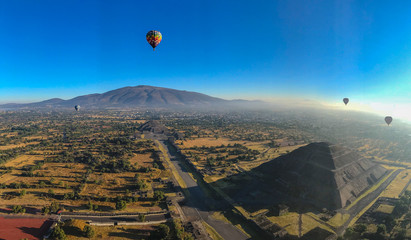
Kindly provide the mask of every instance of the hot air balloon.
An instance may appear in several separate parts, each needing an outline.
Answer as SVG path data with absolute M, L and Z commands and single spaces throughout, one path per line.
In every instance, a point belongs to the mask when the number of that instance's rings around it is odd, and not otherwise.
M 80 109 L 80 105 L 75 105 L 75 107 L 74 107 L 76 111 L 79 111 Z
M 349 101 L 349 98 L 343 98 L 343 101 L 345 105 L 347 105 Z
M 393 120 L 391 116 L 387 116 L 386 118 L 385 116 L 385 121 L 389 126 L 391 124 L 392 120 Z
M 160 43 L 162 39 L 162 35 L 159 31 L 151 30 L 146 35 L 146 39 L 149 44 L 153 47 L 153 51 L 155 50 L 155 46 L 156 48 L 159 43 Z

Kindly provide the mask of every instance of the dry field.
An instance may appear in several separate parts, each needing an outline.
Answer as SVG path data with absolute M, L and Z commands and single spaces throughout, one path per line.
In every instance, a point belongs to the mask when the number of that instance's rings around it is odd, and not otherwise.
M 397 198 L 400 196 L 399 195 L 406 186 L 411 179 L 411 169 L 406 169 L 401 172 L 382 193 L 380 196 L 383 197 Z
M 387 214 L 391 214 L 393 212 L 394 208 L 394 206 L 390 205 L 383 204 L 379 205 L 377 209 L 373 211 L 385 213 Z
M 129 160 L 131 164 L 132 165 L 138 164 L 136 165 L 146 167 L 151 167 L 153 162 L 153 161 L 151 157 L 151 153 L 147 153 L 145 154 L 134 154 L 134 156 Z
M 299 214 L 297 213 L 289 213 L 283 216 L 269 217 L 267 218 L 272 222 L 277 224 L 280 226 L 285 228 L 290 235 L 298 236 L 299 234 Z M 312 217 L 305 214 L 303 214 L 302 217 L 302 232 L 301 230 L 302 235 L 317 227 L 319 227 L 332 232 L 332 230 L 316 221 Z
M 22 155 L 18 157 L 12 160 L 11 160 L 4 164 L 5 167 L 21 168 L 21 167 L 29 165 L 34 165 L 36 161 L 44 160 L 43 157 L 44 156 L 32 155 Z
M 345 223 L 349 218 L 351 216 L 348 214 L 344 214 L 338 213 L 334 215 L 327 223 L 335 227 L 338 227 Z
M 30 145 L 35 145 L 39 143 L 40 142 L 30 142 L 28 143 L 13 144 L 2 146 L 0 146 L 0 150 L 7 150 L 16 148 L 20 147 L 24 147 Z
M 190 139 L 182 141 L 176 141 L 177 143 L 182 142 L 183 145 L 181 147 L 182 149 L 194 147 L 199 147 L 206 146 L 204 147 L 221 146 L 222 144 L 226 145 L 230 144 L 232 145 L 237 143 L 241 144 L 245 142 L 243 141 L 233 141 L 227 138 L 217 138 L 219 139 L 211 138 L 197 138 L 195 139 Z

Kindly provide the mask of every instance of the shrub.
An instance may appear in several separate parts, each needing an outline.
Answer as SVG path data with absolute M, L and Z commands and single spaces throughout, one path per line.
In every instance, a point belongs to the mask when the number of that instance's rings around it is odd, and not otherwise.
M 93 228 L 91 226 L 87 225 L 85 225 L 83 229 L 84 235 L 85 237 L 90 238 L 94 237 L 95 233 Z

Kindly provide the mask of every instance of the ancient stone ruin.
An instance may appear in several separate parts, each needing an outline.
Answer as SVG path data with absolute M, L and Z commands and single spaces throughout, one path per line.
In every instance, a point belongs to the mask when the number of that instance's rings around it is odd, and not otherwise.
M 374 184 L 383 176 L 387 173 L 387 170 L 381 166 L 361 156 L 353 150 L 337 145 L 325 142 L 318 142 L 309 144 L 270 162 L 261 165 L 254 170 L 261 173 L 266 184 L 269 180 L 271 186 L 282 192 L 295 198 L 301 199 L 320 208 L 338 209 L 350 204 L 362 193 Z

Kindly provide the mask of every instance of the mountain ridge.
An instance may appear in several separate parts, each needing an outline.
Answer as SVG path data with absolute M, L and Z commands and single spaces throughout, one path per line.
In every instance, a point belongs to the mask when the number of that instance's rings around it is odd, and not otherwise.
M 112 107 L 116 108 L 151 107 L 181 108 L 188 107 L 204 107 L 229 106 L 253 103 L 262 103 L 261 101 L 235 100 L 227 100 L 220 98 L 214 97 L 201 93 L 183 90 L 179 90 L 168 88 L 145 85 L 139 85 L 137 86 L 128 86 L 112 90 L 102 93 L 97 93 L 82 95 L 66 100 L 59 98 L 54 98 L 38 102 L 21 104 L 15 103 L 11 103 L 0 105 L 0 108 L 27 108 L 31 107 L 38 108 L 66 108 L 78 105 L 88 108 L 103 108 Z

